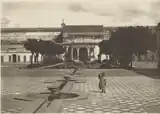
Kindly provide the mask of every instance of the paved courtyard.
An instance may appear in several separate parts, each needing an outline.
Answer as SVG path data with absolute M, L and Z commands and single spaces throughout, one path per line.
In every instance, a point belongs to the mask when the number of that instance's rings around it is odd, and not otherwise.
M 143 76 L 135 77 L 121 77 L 117 76 L 115 77 L 106 77 L 108 82 L 107 84 L 106 93 L 104 94 L 100 93 L 98 89 L 98 79 L 96 78 L 85 78 L 88 80 L 86 84 L 75 84 L 73 87 L 72 92 L 80 91 L 83 92 L 88 92 L 89 96 L 89 97 L 88 101 L 84 102 L 85 103 L 81 102 L 80 103 L 74 102 L 68 105 L 64 106 L 64 112 L 74 113 L 77 112 L 87 112 L 91 113 L 96 112 L 114 112 L 112 113 L 121 112 L 135 112 L 133 113 L 149 112 L 156 111 L 152 108 L 155 107 L 160 108 L 160 80 L 154 80 Z
M 123 112 L 142 113 L 140 112 L 160 113 L 160 79 L 156 79 L 138 74 L 132 71 L 121 69 L 109 69 L 105 70 L 99 69 L 83 69 L 77 72 L 76 76 L 80 79 L 86 80 L 86 83 L 74 83 L 71 92 L 87 93 L 89 99 L 75 100 L 70 101 L 64 100 L 59 112 L 66 113 L 78 113 L 84 112 L 89 113 L 104 112 L 104 113 L 108 112 L 112 112 L 114 113 L 119 112 Z M 48 69 L 40 69 L 28 70 L 8 68 L 2 68 L 2 94 L 3 96 L 19 94 L 26 93 L 31 93 L 31 92 L 35 93 L 42 92 L 46 90 L 46 84 L 43 83 L 46 81 L 52 81 L 62 78 L 62 77 L 71 73 L 72 69 L 68 70 Z M 102 71 L 106 72 L 107 85 L 105 94 L 101 93 L 98 87 L 98 81 L 97 74 Z M 19 102 L 19 105 L 12 104 L 15 106 L 8 105 L 8 101 L 2 97 L 2 110 L 5 112 L 14 112 L 12 108 L 24 108 Z

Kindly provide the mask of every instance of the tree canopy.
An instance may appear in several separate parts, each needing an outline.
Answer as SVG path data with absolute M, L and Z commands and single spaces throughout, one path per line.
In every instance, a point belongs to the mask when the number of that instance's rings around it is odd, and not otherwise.
M 156 35 L 150 31 L 151 30 L 147 27 L 138 26 L 136 27 L 121 27 L 117 29 L 117 31 L 111 33 L 111 36 L 109 40 L 108 41 L 104 40 L 103 41 L 99 43 L 100 50 L 100 54 L 104 53 L 105 54 L 111 54 L 115 56 L 122 57 L 122 56 L 128 58 L 126 57 L 130 57 L 129 61 L 131 58 L 132 54 L 138 54 L 138 55 L 142 54 L 146 54 L 147 52 L 147 50 L 156 51 Z
M 58 44 L 55 43 L 51 41 L 47 41 L 34 39 L 28 39 L 26 40 L 28 41 L 24 42 L 24 46 L 26 50 L 29 50 L 32 54 L 31 63 L 32 65 L 32 60 L 34 53 L 36 56 L 35 55 L 36 59 L 36 60 L 38 64 L 38 55 L 40 54 L 48 56 L 54 56 L 58 54 L 61 54 L 65 52 L 65 50 L 62 45 Z
M 57 43 L 62 43 L 63 41 L 63 32 L 61 32 L 55 39 L 54 41 Z
M 130 27 L 118 28 L 116 32 L 112 32 L 111 38 L 107 41 L 103 41 L 99 44 L 100 46 L 100 51 L 103 51 L 100 53 L 115 53 L 119 54 L 132 53 L 130 54 L 136 53 L 141 54 L 145 54 L 147 50 L 155 51 L 156 49 L 156 38 L 155 34 L 151 33 L 151 32 L 148 27 L 141 27 L 137 26 L 139 27 Z
M 24 48 L 25 46 L 26 50 L 28 50 L 34 53 L 39 53 L 43 55 L 43 54 L 48 55 L 52 55 L 61 54 L 65 52 L 65 51 L 62 45 L 54 43 L 55 42 L 42 40 L 32 39 L 26 39 L 28 40 L 24 43 Z

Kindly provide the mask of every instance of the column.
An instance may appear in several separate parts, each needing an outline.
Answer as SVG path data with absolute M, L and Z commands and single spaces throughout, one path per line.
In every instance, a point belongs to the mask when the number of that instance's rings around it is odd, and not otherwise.
M 93 48 L 93 57 L 96 58 L 95 55 L 95 45 Z
M 81 48 L 77 48 L 77 58 L 79 61 L 79 49 Z
M 89 61 L 90 59 L 90 48 L 88 46 L 87 50 Z
M 68 52 L 68 48 L 70 47 L 66 46 L 66 54 Z
M 73 48 L 71 46 L 71 60 L 73 60 Z
M 95 46 L 95 36 L 93 36 L 93 42 Z

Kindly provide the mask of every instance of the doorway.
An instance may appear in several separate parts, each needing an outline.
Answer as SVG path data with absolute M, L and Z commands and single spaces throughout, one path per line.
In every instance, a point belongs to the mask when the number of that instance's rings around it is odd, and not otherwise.
M 80 48 L 79 55 L 81 57 L 79 57 L 81 61 L 87 61 L 88 59 L 88 55 L 87 48 Z
M 78 56 L 77 51 L 75 47 L 73 50 L 73 60 L 77 60 L 78 59 L 77 54 Z
M 12 61 L 15 62 L 16 62 L 17 58 L 16 54 L 11 55 L 13 56 L 13 57 Z
M 4 56 L 1 56 L 1 63 L 5 62 L 4 61 Z

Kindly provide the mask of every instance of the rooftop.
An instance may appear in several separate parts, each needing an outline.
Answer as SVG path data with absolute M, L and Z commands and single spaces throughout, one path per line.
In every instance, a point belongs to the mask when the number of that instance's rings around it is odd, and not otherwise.
M 24 52 L 28 52 L 24 47 L 23 45 L 17 44 L 12 44 L 14 45 L 8 44 L 9 45 L 5 44 L 7 45 L 1 45 L 1 52 L 14 52 L 18 53 L 19 51 L 19 53 Z
M 19 32 L 60 32 L 61 30 L 61 28 L 49 27 L 45 27 L 41 28 L 42 27 L 38 28 L 2 28 L 1 31 L 2 33 L 6 33 Z
M 113 29 L 126 27 L 128 26 L 119 26 L 115 27 L 117 26 L 112 27 L 112 26 L 105 27 L 102 25 L 65 25 L 64 30 L 65 28 L 65 31 L 70 32 L 74 31 L 72 32 L 102 32 L 104 30 L 113 30 Z M 1 32 L 3 33 L 7 33 L 22 32 L 60 32 L 63 30 L 59 27 L 60 28 L 54 27 L 40 27 L 38 28 L 1 28 Z M 157 26 L 147 26 L 150 28 L 154 28 Z
M 65 27 L 64 25 L 63 31 L 69 33 L 86 33 L 99 32 L 103 32 L 103 25 L 66 25 Z

